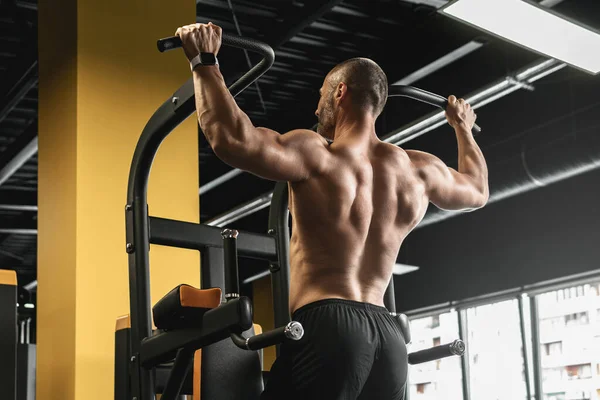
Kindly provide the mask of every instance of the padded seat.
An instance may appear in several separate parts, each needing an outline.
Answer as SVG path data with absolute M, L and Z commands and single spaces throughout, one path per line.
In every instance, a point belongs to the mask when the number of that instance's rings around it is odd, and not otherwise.
M 168 293 L 153 306 L 153 318 L 155 326 L 159 329 L 166 330 L 193 328 L 198 328 L 202 326 L 203 316 L 206 311 L 218 307 L 221 303 L 221 288 L 198 289 L 186 284 L 183 284 L 176 287 Z

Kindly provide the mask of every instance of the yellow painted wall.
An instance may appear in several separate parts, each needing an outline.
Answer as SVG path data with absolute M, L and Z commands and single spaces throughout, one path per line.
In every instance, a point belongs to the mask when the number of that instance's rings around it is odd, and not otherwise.
M 269 276 L 253 282 L 253 296 L 254 322 L 262 326 L 263 332 L 264 332 L 274 329 L 274 320 L 273 301 L 271 285 L 271 276 Z M 263 350 L 263 370 L 269 371 L 276 357 L 276 350 L 275 346 L 272 346 Z
M 113 395 L 113 364 L 114 324 L 117 316 L 128 312 L 128 272 L 125 238 L 124 210 L 129 167 L 138 137 L 154 110 L 191 75 L 182 51 L 160 54 L 156 49 L 156 39 L 172 35 L 179 25 L 195 21 L 195 2 L 136 1 L 39 0 L 40 92 L 39 119 L 39 219 L 38 278 L 39 284 L 37 397 L 41 399 L 110 399 Z M 151 215 L 199 222 L 197 135 L 195 118 L 191 117 L 166 139 L 159 152 L 150 179 L 149 202 Z M 151 250 L 152 302 L 156 301 L 170 289 L 181 282 L 199 285 L 199 256 L 198 252 L 153 246 Z

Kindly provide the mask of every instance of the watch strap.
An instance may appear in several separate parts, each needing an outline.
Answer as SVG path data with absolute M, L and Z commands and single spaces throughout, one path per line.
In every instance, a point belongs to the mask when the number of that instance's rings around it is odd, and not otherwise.
M 219 65 L 217 57 L 215 55 L 215 63 L 208 64 L 202 63 L 201 54 L 199 53 L 198 55 L 193 58 L 190 62 L 190 67 L 192 71 L 199 65 Z

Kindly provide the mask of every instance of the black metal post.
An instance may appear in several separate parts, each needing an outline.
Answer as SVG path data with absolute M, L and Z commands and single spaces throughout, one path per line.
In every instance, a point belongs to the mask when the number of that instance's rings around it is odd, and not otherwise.
M 202 263 L 201 274 L 202 288 L 221 288 L 224 295 L 225 290 L 225 278 L 224 273 L 225 269 L 224 256 L 224 252 L 223 248 L 213 247 L 206 247 L 201 254 L 201 265 Z M 223 295 L 222 302 L 224 299 Z
M 462 384 L 463 390 L 463 400 L 471 400 L 469 378 L 469 358 L 470 356 L 467 348 L 465 355 L 461 359 Z M 463 310 L 457 310 L 459 333 L 459 337 L 468 344 L 468 323 L 467 318 L 464 318 L 463 313 L 467 312 Z
M 535 391 L 534 395 L 536 400 L 543 400 L 543 391 L 541 371 L 540 337 L 539 332 L 539 311 L 538 296 L 531 297 L 530 306 L 531 313 L 530 313 L 532 333 L 532 354 L 534 385 Z
M 275 327 L 284 326 L 291 320 L 289 305 L 290 279 L 289 244 L 289 231 L 288 220 L 289 216 L 288 203 L 288 189 L 287 182 L 277 182 L 271 203 L 268 227 L 268 233 L 276 238 L 277 262 L 270 265 L 274 311 L 274 319 Z M 277 346 L 277 355 L 279 355 L 279 346 Z
M 527 400 L 531 400 L 531 391 L 529 367 L 528 352 L 528 346 L 526 332 L 526 325 L 524 315 L 524 305 L 523 296 L 519 295 L 518 298 L 519 315 L 522 345 L 522 352 L 523 358 L 526 389 Z
M 239 277 L 238 264 L 236 240 L 238 235 L 238 231 L 231 229 L 224 229 L 222 232 L 224 256 L 225 268 L 225 299 L 228 301 L 232 299 L 239 298 Z
M 115 333 L 115 337 L 114 384 L 114 400 L 131 400 L 129 366 L 131 357 L 130 348 L 130 327 L 126 327 L 121 329 L 117 328 Z
M 0 389 L 2 392 L 2 398 L 9 400 L 16 400 L 17 380 L 16 374 L 17 368 L 17 287 L 16 274 L 12 271 L 8 271 L 0 270 L 0 366 Z
M 392 275 L 384 296 L 384 303 L 389 312 L 395 314 L 396 312 L 395 292 L 394 291 L 394 276 Z
M 178 396 L 179 396 L 185 380 L 190 369 L 194 354 L 194 350 L 184 349 L 180 349 L 177 354 L 174 364 L 161 397 L 161 400 L 177 400 Z

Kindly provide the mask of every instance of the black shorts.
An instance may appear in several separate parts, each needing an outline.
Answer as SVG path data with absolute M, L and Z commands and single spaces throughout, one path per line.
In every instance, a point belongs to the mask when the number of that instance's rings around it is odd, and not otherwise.
M 403 400 L 408 366 L 405 342 L 398 322 L 391 316 L 386 308 L 366 303 L 337 299 L 327 299 L 305 305 L 295 312 L 292 319 L 301 323 L 305 331 L 304 337 L 299 342 L 288 342 L 281 346 L 281 353 L 273 365 L 261 400 L 285 399 L 320 400 L 351 400 L 360 399 Z

